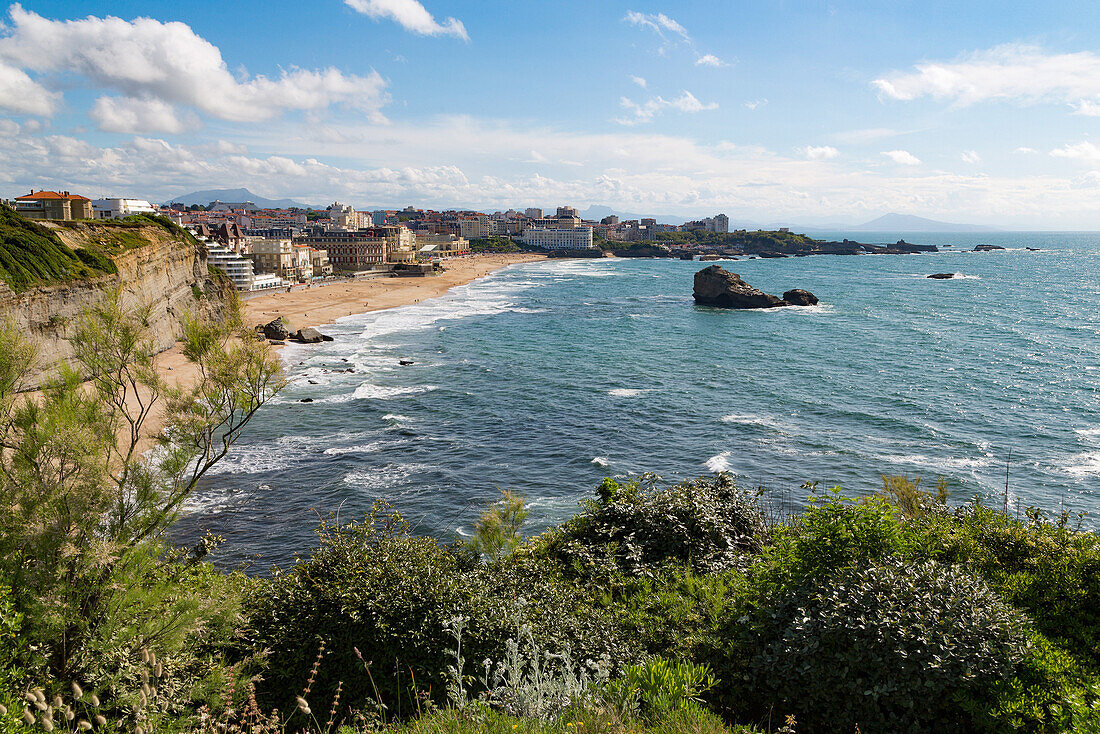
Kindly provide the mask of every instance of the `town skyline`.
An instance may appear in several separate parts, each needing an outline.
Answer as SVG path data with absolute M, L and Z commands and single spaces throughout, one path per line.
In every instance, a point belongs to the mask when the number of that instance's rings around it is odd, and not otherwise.
M 489 211 L 562 202 L 686 219 L 724 211 L 734 220 L 835 226 L 862 222 L 890 212 L 1011 229 L 1100 229 L 1100 148 L 1092 140 L 1100 105 L 1099 9 L 1055 2 L 1038 11 L 983 2 L 902 4 L 880 10 L 843 2 L 798 7 L 696 3 L 664 8 L 633 3 L 534 5 L 425 0 L 332 0 L 304 15 L 289 6 L 140 3 L 26 2 L 7 6 L 0 41 L 0 183 L 7 196 L 35 188 L 86 190 L 98 196 L 138 196 L 161 202 L 190 189 L 246 186 L 273 198 L 297 198 L 310 205 L 339 200 L 362 206 L 418 206 Z

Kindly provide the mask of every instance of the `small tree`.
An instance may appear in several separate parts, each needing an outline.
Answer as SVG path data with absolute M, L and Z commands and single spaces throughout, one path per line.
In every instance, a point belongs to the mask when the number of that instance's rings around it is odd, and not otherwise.
M 519 544 L 521 540 L 519 532 L 528 514 L 523 497 L 510 490 L 502 490 L 501 499 L 490 506 L 476 523 L 474 536 L 466 542 L 467 547 L 479 557 L 485 556 L 492 560 L 498 560 L 501 556 L 511 554 Z
M 35 350 L 12 326 L 0 327 L 0 572 L 12 585 L 16 607 L 24 614 L 24 630 L 53 674 L 68 679 L 105 658 L 93 650 L 100 644 L 121 645 L 123 657 L 146 647 L 169 651 L 195 622 L 213 611 L 185 585 L 173 585 L 165 534 L 198 482 L 225 454 L 257 410 L 283 386 L 279 363 L 263 343 L 244 337 L 238 306 L 232 302 L 226 320 L 192 317 L 183 320 L 183 351 L 200 373 L 192 386 L 171 387 L 158 374 L 147 309 L 127 310 L 115 291 L 83 313 L 73 333 L 74 364 L 57 364 L 57 376 L 40 394 L 18 393 L 35 363 Z M 142 453 L 154 416 L 162 413 L 165 425 L 152 452 Z

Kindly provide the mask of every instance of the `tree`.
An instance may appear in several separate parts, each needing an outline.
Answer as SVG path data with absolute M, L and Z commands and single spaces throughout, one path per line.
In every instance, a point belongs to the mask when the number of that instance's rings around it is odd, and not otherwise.
M 187 587 L 171 583 L 180 554 L 167 547 L 165 533 L 200 480 L 226 454 L 254 413 L 283 386 L 279 363 L 264 344 L 246 335 L 234 300 L 224 320 L 189 315 L 183 319 L 183 352 L 200 373 L 194 384 L 177 388 L 166 383 L 156 369 L 156 346 L 150 336 L 149 309 L 126 310 L 116 290 L 85 311 L 72 334 L 73 362 L 56 364 L 56 377 L 38 394 L 18 392 L 36 363 L 35 349 L 12 326 L 0 326 L 0 575 L 12 586 L 15 605 L 24 616 L 24 631 L 53 675 L 69 680 L 104 660 L 102 645 L 114 646 L 112 651 L 132 654 L 144 647 L 169 651 L 209 609 Z M 156 416 L 165 420 L 152 452 L 142 452 Z

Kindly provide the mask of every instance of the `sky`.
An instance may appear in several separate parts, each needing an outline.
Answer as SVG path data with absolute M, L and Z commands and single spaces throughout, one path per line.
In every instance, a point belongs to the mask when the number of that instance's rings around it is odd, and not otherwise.
M 633 213 L 690 217 L 726 213 L 733 223 L 857 224 L 889 212 L 1014 229 L 1100 229 L 1100 3 L 925 0 L 678 2 L 530 2 L 522 0 L 354 0 L 196 2 L 25 0 L 0 8 L 0 197 L 42 188 L 161 201 L 199 189 L 246 187 L 258 195 L 322 205 L 338 200 L 360 207 L 511 208 L 599 205 Z

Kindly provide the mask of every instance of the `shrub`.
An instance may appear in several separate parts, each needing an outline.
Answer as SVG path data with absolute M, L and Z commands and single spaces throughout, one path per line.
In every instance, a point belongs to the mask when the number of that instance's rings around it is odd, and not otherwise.
M 655 658 L 644 663 L 627 667 L 622 677 L 607 686 L 609 699 L 617 709 L 626 713 L 640 711 L 651 718 L 683 709 L 694 703 L 701 703 L 700 696 L 715 687 L 718 682 L 711 674 L 708 665 L 696 665 L 683 661 L 674 663 L 662 658 Z
M 251 649 L 270 649 L 273 663 L 260 688 L 261 700 L 284 709 L 293 701 L 309 671 L 320 638 L 328 649 L 315 690 L 327 696 L 343 681 L 346 701 L 374 700 L 376 691 L 391 714 L 409 714 L 415 706 L 414 690 L 438 702 L 445 700 L 454 639 L 447 626 L 456 618 L 464 620 L 462 656 L 475 663 L 461 671 L 464 684 L 473 688 L 484 659 L 502 659 L 506 644 L 526 624 L 539 645 L 556 653 L 569 649 L 578 661 L 605 656 L 628 664 L 635 656 L 583 591 L 555 580 L 552 566 L 528 554 L 482 565 L 462 546 L 444 546 L 432 539 L 413 536 L 401 516 L 378 509 L 361 523 L 321 526 L 319 548 L 309 557 L 261 585 L 249 604 L 248 637 Z M 369 676 L 363 661 L 371 665 Z
M 763 563 L 754 570 L 761 583 L 780 588 L 823 579 L 840 570 L 861 568 L 890 559 L 912 557 L 917 547 L 915 537 L 892 505 L 884 497 L 874 496 L 857 501 L 841 497 L 839 488 L 832 488 L 825 497 L 811 496 L 808 509 L 790 524 L 775 529 L 771 545 L 765 549 Z
M 772 597 L 742 623 L 731 621 L 730 636 L 739 636 L 743 658 L 726 661 L 719 674 L 744 677 L 749 689 L 779 711 L 796 715 L 800 731 L 833 731 L 892 732 L 971 731 L 960 698 L 978 699 L 1000 680 L 1011 677 L 1027 651 L 1026 621 L 993 593 L 982 580 L 969 573 L 932 562 L 913 564 L 891 562 L 861 570 L 844 570 L 822 582 L 811 578 Z
M 622 485 L 608 477 L 597 489 L 598 499 L 584 501 L 581 512 L 541 540 L 538 551 L 552 557 L 574 575 L 605 577 L 620 571 L 632 575 L 655 575 L 659 568 L 671 562 L 685 563 L 697 572 L 712 572 L 745 565 L 747 556 L 758 551 L 765 533 L 765 522 L 755 495 L 740 490 L 728 474 L 721 473 L 657 490 L 655 477 L 647 477 L 648 487 L 637 479 Z

